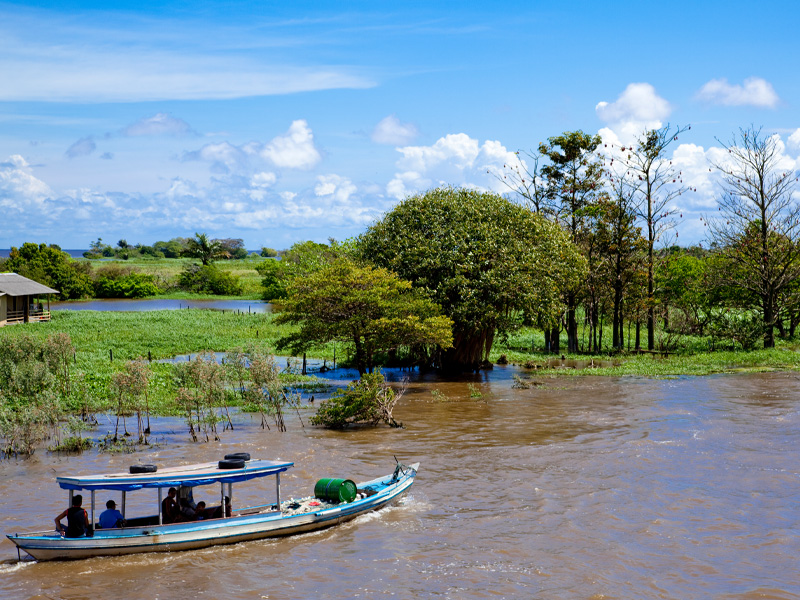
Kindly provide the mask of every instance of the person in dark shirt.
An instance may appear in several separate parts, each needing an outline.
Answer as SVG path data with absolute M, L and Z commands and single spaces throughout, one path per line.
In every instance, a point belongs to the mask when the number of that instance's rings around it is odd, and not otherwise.
M 73 496 L 72 505 L 55 518 L 56 530 L 67 537 L 80 537 L 85 535 L 89 529 L 89 522 L 87 513 L 82 507 L 82 495 L 78 494 Z M 65 516 L 67 519 L 67 526 L 65 529 L 61 521 Z
M 165 524 L 176 522 L 180 514 L 180 511 L 176 499 L 177 489 L 173 487 L 169 488 L 167 497 L 162 500 L 162 519 Z
M 107 510 L 100 514 L 99 521 L 99 526 L 104 529 L 114 528 L 124 526 L 124 519 L 122 513 L 117 510 L 114 500 L 108 500 L 106 504 Z

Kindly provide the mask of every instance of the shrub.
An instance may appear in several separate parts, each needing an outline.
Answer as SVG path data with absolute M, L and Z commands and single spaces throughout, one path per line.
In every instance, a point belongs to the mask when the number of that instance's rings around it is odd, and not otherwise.
M 179 275 L 179 283 L 182 288 L 188 291 L 217 295 L 241 295 L 243 291 L 239 278 L 228 272 L 222 271 L 212 265 L 189 264 Z
M 402 424 L 396 422 L 392 416 L 393 407 L 402 395 L 402 391 L 398 394 L 387 384 L 379 369 L 372 373 L 365 373 L 359 381 L 349 384 L 346 390 L 337 390 L 331 398 L 322 402 L 317 414 L 310 419 L 312 424 L 334 429 L 343 429 L 351 425 L 376 425 L 383 422 L 393 427 L 402 427 Z
M 99 271 L 94 283 L 95 297 L 102 298 L 143 298 L 157 295 L 160 291 L 154 280 L 154 276 L 115 266 L 110 266 Z

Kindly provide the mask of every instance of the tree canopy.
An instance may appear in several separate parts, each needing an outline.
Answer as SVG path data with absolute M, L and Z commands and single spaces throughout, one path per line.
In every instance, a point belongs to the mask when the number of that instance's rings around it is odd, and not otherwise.
M 399 204 L 357 240 L 357 252 L 364 259 L 394 272 L 430 297 L 454 323 L 453 347 L 443 354 L 443 367 L 456 370 L 477 368 L 487 359 L 496 334 L 505 334 L 518 324 L 523 311 L 535 314 L 547 322 L 553 322 L 563 309 L 560 291 L 574 285 L 585 273 L 586 263 L 560 226 L 496 194 L 446 187 L 408 198 Z
M 385 269 L 358 266 L 345 259 L 339 259 L 331 265 L 304 276 L 295 278 L 287 287 L 287 298 L 282 311 L 276 319 L 276 323 L 300 324 L 299 330 L 277 341 L 278 349 L 289 348 L 297 355 L 313 344 L 336 341 L 352 343 L 355 365 L 362 374 L 373 369 L 378 353 L 394 351 L 401 347 L 411 348 L 421 345 L 436 345 L 446 348 L 452 343 L 451 320 L 440 315 L 440 308 L 413 288 L 410 283 L 399 278 Z

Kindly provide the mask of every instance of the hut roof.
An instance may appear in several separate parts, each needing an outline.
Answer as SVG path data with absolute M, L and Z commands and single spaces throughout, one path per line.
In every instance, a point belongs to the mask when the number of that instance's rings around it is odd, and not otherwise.
M 59 291 L 14 273 L 0 273 L 0 295 L 4 294 L 15 297 L 20 296 L 59 293 Z

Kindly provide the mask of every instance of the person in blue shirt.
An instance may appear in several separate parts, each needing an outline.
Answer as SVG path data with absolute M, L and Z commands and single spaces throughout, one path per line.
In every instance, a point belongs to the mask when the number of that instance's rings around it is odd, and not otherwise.
M 115 507 L 116 505 L 114 500 L 108 500 L 106 504 L 107 510 L 102 512 L 99 518 L 99 526 L 104 529 L 114 528 L 124 526 L 124 520 L 123 516 Z

